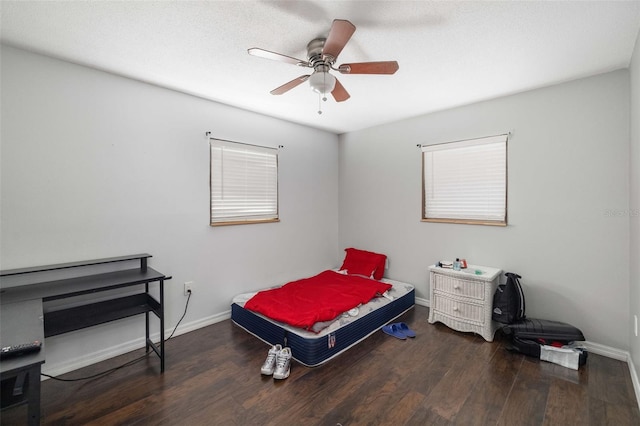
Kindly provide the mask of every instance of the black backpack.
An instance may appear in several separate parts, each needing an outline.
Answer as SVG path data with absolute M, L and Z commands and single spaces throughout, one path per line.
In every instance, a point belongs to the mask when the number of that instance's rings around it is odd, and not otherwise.
M 525 318 L 525 301 L 523 291 L 519 281 L 520 275 L 509 272 L 505 274 L 507 278 L 507 283 L 499 285 L 494 295 L 493 302 L 493 310 L 492 317 L 494 321 L 506 324 L 510 324 Z

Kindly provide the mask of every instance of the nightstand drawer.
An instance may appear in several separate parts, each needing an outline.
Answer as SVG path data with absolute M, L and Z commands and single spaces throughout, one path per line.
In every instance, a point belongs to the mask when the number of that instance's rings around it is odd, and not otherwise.
M 448 275 L 434 274 L 433 278 L 433 290 L 443 292 L 452 295 L 471 298 L 481 301 L 485 299 L 485 282 L 483 281 L 468 279 L 462 279 Z
M 442 314 L 447 315 L 453 318 L 467 321 L 471 321 L 478 324 L 483 324 L 485 319 L 484 306 L 476 304 L 463 302 L 459 300 L 446 297 L 441 294 L 434 292 L 432 302 L 431 309 L 432 309 Z

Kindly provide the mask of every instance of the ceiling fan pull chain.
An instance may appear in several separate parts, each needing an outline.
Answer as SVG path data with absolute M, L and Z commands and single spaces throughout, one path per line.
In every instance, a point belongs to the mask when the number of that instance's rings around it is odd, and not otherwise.
M 326 90 L 327 85 L 326 84 L 326 76 L 328 72 L 329 71 L 325 71 L 324 73 L 323 71 L 323 88 Z M 322 96 L 322 100 L 326 102 L 327 98 L 326 97 L 326 92 L 327 91 L 323 91 Z
M 321 102 L 321 95 L 322 94 L 318 93 L 318 105 L 319 109 L 318 110 L 318 114 L 320 115 L 322 114 L 321 105 L 322 105 Z

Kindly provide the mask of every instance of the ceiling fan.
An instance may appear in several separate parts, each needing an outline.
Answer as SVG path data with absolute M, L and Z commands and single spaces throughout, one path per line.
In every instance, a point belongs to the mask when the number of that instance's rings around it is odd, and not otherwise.
M 337 102 L 343 102 L 351 97 L 342 85 L 329 71 L 333 70 L 345 74 L 394 74 L 399 68 L 398 63 L 394 61 L 350 63 L 342 64 L 336 68 L 334 65 L 338 56 L 357 28 L 347 20 L 334 19 L 327 38 L 317 38 L 310 41 L 307 46 L 307 60 L 303 60 L 259 48 L 248 48 L 248 54 L 268 59 L 275 60 L 313 69 L 312 73 L 298 77 L 269 92 L 273 95 L 281 95 L 308 80 L 312 90 L 322 95 L 330 93 Z

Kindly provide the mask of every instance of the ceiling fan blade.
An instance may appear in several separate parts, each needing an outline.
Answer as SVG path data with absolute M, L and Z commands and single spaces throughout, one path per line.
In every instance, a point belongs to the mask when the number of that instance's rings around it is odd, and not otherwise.
M 399 68 L 397 61 L 383 61 L 381 62 L 367 62 L 359 63 L 343 64 L 338 67 L 338 71 L 343 74 L 394 74 Z
M 334 61 L 343 49 L 357 28 L 350 22 L 345 20 L 334 19 L 329 34 L 325 42 L 322 53 L 324 57 L 330 56 Z
M 311 65 L 306 61 L 285 55 L 269 51 L 259 48 L 251 48 L 246 51 L 251 55 L 267 59 L 274 60 L 282 62 L 289 63 L 296 65 L 309 67 Z
M 275 89 L 270 92 L 273 95 L 279 95 L 283 94 L 304 82 L 311 76 L 309 75 L 303 75 L 282 85 Z
M 336 78 L 335 86 L 332 92 L 331 93 L 334 98 L 337 102 L 341 102 L 345 101 L 350 98 L 349 94 L 338 80 Z

